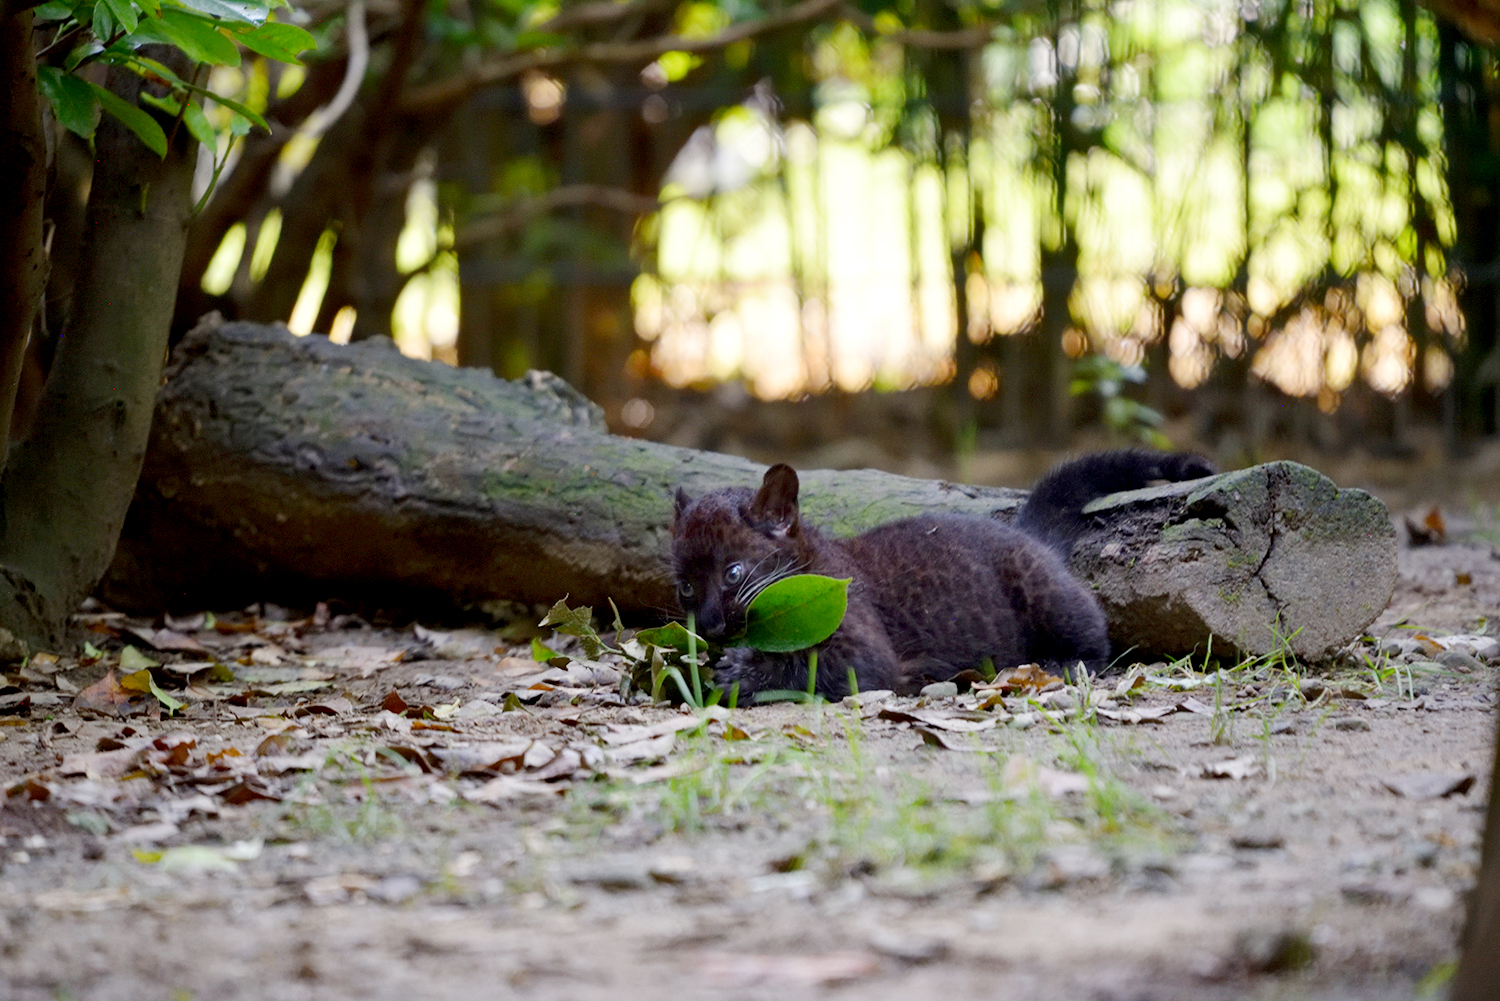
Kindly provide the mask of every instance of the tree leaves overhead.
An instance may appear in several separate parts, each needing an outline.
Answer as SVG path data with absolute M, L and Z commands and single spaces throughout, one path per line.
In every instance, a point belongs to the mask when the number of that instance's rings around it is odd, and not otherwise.
M 316 48 L 316 41 L 310 33 L 297 26 L 278 22 L 268 22 L 250 31 L 237 34 L 236 39 L 247 48 L 274 60 L 291 63 L 296 63 L 299 53 Z
M 196 61 L 219 65 L 236 66 L 240 64 L 239 46 L 212 21 L 178 10 L 164 9 L 160 18 L 144 25 L 133 38 L 175 45 Z
M 165 157 L 167 150 L 167 141 L 165 133 L 155 119 L 136 105 L 131 104 L 112 92 L 96 84 L 87 84 L 102 107 L 128 127 L 145 145 L 159 156 Z
M 38 68 L 38 84 L 42 93 L 47 99 L 59 124 L 87 140 L 92 140 L 96 124 L 96 107 L 94 94 L 89 85 L 79 78 L 54 67 L 44 66 Z
M 768 586 L 757 595 L 747 610 L 747 628 L 741 644 L 769 652 L 790 652 L 808 648 L 824 641 L 834 633 L 842 622 L 847 610 L 847 593 L 850 579 L 838 579 L 817 575 L 803 574 L 785 578 Z
M 217 153 L 219 128 L 241 136 L 249 123 L 268 129 L 265 119 L 254 110 L 183 78 L 138 50 L 148 43 L 174 46 L 198 63 L 232 67 L 241 65 L 241 47 L 279 62 L 298 63 L 298 54 L 316 47 L 314 36 L 298 26 L 268 20 L 280 0 L 170 0 L 164 8 L 160 0 L 50 0 L 34 9 L 38 23 L 57 23 L 55 40 L 73 40 L 61 67 L 44 63 L 38 67 L 38 86 L 61 126 L 92 142 L 100 108 L 122 121 L 149 149 L 164 157 L 167 149 L 166 131 L 151 114 L 100 86 L 72 74 L 81 67 L 96 61 L 126 68 L 172 90 L 165 98 L 143 92 L 140 101 L 180 120 L 198 141 Z M 200 102 L 209 97 L 230 111 L 211 121 Z

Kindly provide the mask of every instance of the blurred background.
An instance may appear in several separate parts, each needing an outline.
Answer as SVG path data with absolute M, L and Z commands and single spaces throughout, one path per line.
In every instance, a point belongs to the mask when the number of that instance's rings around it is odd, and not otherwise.
M 179 334 L 207 309 L 347 340 L 390 335 L 406 354 L 518 376 L 531 367 L 554 370 L 600 403 L 616 432 L 811 466 L 864 466 L 990 483 L 1025 483 L 1061 451 L 1140 441 L 1203 450 L 1229 466 L 1290 454 L 1326 468 L 1358 463 L 1346 479 L 1499 473 L 1500 353 L 1496 345 L 1500 98 L 1493 9 L 1398 0 L 1082 0 L 1063 3 L 594 0 L 570 4 L 524 0 L 343 0 L 294 9 L 321 45 L 301 69 L 257 59 L 214 69 L 213 88 L 265 113 L 274 131 L 229 137 L 199 163 L 205 202 L 191 234 L 176 316 Z M 89 154 L 75 142 L 61 198 L 86 191 Z M 69 281 L 67 261 L 54 260 L 53 285 Z

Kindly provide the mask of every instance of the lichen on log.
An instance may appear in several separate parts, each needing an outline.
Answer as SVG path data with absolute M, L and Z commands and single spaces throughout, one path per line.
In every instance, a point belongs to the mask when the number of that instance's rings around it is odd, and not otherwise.
M 696 494 L 725 485 L 758 483 L 763 468 L 746 460 L 607 434 L 599 409 L 555 377 L 537 372 L 518 382 L 406 358 L 381 338 L 344 347 L 272 326 L 204 323 L 175 352 L 160 396 L 146 466 L 104 594 L 111 603 L 134 609 L 229 607 L 261 599 L 296 605 L 332 597 L 387 607 L 453 612 L 497 600 L 615 604 L 628 615 L 665 610 L 673 598 L 666 558 L 674 489 Z M 1074 549 L 1073 567 L 1101 593 L 1117 643 L 1163 654 L 1194 650 L 1263 652 L 1275 635 L 1318 657 L 1350 641 L 1385 606 L 1395 579 L 1394 533 L 1380 503 L 1362 492 L 1341 490 L 1307 467 L 1271 464 L 1207 480 L 1104 498 L 1091 508 L 1093 525 Z M 1017 491 L 914 479 L 871 471 L 811 471 L 801 475 L 804 518 L 843 536 L 898 517 L 939 510 L 1009 518 L 1025 496 Z M 1347 581 L 1316 584 L 1325 574 L 1345 574 Z

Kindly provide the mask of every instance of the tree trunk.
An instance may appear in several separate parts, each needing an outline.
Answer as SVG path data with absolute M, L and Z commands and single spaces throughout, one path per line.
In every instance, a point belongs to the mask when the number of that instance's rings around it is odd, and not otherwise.
M 1500 720 L 1497 720 L 1495 759 L 1493 763 L 1478 884 L 1470 894 L 1460 962 L 1451 988 L 1450 1001 L 1493 1001 L 1500 983 Z
M 341 347 L 316 336 L 299 339 L 276 327 L 232 324 L 193 331 L 175 354 L 160 402 L 148 463 L 103 596 L 120 607 L 144 611 L 237 606 L 263 598 L 300 606 L 336 597 L 405 610 L 449 612 L 496 599 L 617 605 L 627 615 L 669 607 L 673 594 L 665 559 L 675 487 L 697 494 L 726 484 L 756 484 L 763 469 L 743 459 L 607 435 L 599 409 L 554 376 L 534 373 L 519 382 L 404 358 L 383 340 Z M 1283 636 L 1299 657 L 1321 659 L 1356 637 L 1386 604 L 1395 580 L 1395 536 L 1383 504 L 1359 490 L 1341 490 L 1307 467 L 1279 462 L 1198 482 L 1127 494 L 1100 503 L 1096 527 L 1075 546 L 1074 568 L 1099 589 L 1119 644 L 1157 653 L 1182 653 L 1211 646 L 1216 654 L 1280 650 Z M 806 518 L 842 536 L 922 511 L 953 511 L 1008 518 L 1024 496 L 1015 491 L 918 480 L 868 471 L 812 471 L 803 476 Z
M 10 423 L 29 333 L 45 286 L 47 267 L 42 241 L 42 225 L 47 173 L 45 141 L 41 123 L 32 37 L 33 16 L 30 9 L 11 14 L 7 8 L 0 16 L 0 77 L 7 95 L 0 125 L 0 452 L 10 439 Z
M 96 134 L 97 163 L 88 208 L 88 247 L 72 316 L 60 344 L 32 434 L 14 449 L 0 485 L 0 624 L 29 643 L 57 643 L 67 616 L 95 586 L 110 563 L 143 459 L 164 356 L 191 206 L 191 184 L 197 145 L 185 128 L 176 128 L 166 159 L 159 159 L 113 118 L 106 115 Z M 141 77 L 112 67 L 108 87 L 134 105 Z M 150 52 L 157 59 L 186 67 L 179 51 L 162 47 Z

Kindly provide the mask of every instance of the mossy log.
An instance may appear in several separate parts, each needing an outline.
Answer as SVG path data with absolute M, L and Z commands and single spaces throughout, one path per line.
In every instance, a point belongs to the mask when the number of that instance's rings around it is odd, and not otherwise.
M 116 606 L 139 611 L 232 607 L 261 599 L 302 606 L 330 597 L 385 607 L 453 613 L 494 601 L 551 602 L 559 598 L 639 615 L 670 608 L 673 594 L 666 559 L 674 490 L 758 483 L 763 467 L 739 458 L 609 435 L 599 409 L 560 380 L 539 372 L 517 382 L 405 358 L 383 339 L 344 347 L 268 325 L 206 323 L 181 342 L 169 365 L 139 489 L 102 595 Z M 1304 659 L 1323 658 L 1358 635 L 1388 601 L 1395 579 L 1395 535 L 1383 504 L 1359 490 L 1341 490 L 1306 466 L 1276 463 L 1188 484 L 1112 496 L 1093 505 L 1094 525 L 1075 547 L 1073 567 L 1100 590 L 1118 644 L 1164 654 L 1197 650 L 1267 652 L 1286 639 Z M 850 534 L 897 517 L 937 510 L 1010 518 L 1024 493 L 914 479 L 865 470 L 802 473 L 803 517 L 836 534 Z

